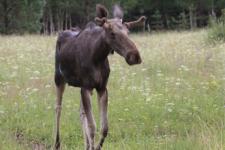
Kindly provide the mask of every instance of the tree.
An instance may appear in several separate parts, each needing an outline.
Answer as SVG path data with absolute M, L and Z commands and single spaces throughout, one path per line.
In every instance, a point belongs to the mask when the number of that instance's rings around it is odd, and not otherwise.
M 2 25 L 1 23 L 0 27 L 2 31 L 1 32 L 6 34 L 13 33 L 22 33 L 26 31 L 27 32 L 38 32 L 40 29 L 40 24 L 39 20 L 42 13 L 43 1 L 44 0 L 16 0 L 18 1 L 12 0 L 1 0 L 0 3 L 0 13 L 3 14 L 1 18 L 0 16 L 0 22 L 2 22 Z
M 1 29 L 0 31 L 6 34 L 10 33 L 10 29 L 12 24 L 10 23 L 12 23 L 13 13 L 15 9 L 16 2 L 12 0 L 1 0 L 0 3 L 0 14 L 2 14 L 0 18 L 0 22 L 2 22 L 2 24 L 0 24 L 0 29 Z

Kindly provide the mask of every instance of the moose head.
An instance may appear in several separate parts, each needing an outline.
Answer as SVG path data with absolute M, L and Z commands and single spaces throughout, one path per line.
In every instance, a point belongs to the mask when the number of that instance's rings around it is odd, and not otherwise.
M 138 20 L 130 22 L 123 22 L 123 11 L 120 6 L 116 5 L 113 8 L 113 17 L 112 19 L 108 19 L 108 10 L 102 5 L 98 4 L 96 7 L 96 16 L 95 20 L 97 24 L 103 28 L 105 32 L 104 37 L 104 38 L 111 49 L 115 51 L 120 55 L 125 58 L 126 62 L 130 65 L 139 64 L 142 62 L 139 52 L 135 44 L 131 40 L 128 36 L 129 29 L 134 28 L 132 27 L 143 25 L 143 22 L 144 24 L 146 18 L 143 16 L 138 19 Z

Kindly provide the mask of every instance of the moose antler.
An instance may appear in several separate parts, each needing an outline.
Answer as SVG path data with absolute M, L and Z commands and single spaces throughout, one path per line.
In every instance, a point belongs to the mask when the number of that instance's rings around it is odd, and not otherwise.
M 104 18 L 95 17 L 95 21 L 99 26 L 103 26 L 103 25 L 107 20 L 107 18 L 103 17 Z
M 146 22 L 146 17 L 145 16 L 141 16 L 138 20 L 129 22 L 127 22 L 123 23 L 128 27 L 126 28 L 130 28 L 128 29 L 138 26 L 144 26 L 145 20 Z

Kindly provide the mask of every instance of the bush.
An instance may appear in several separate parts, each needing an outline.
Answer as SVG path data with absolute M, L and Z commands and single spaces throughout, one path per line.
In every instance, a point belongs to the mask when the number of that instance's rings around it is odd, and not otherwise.
M 217 41 L 225 41 L 225 8 L 224 10 L 223 8 L 221 17 L 217 20 L 216 20 L 213 18 L 210 19 L 209 27 L 210 27 L 208 34 L 208 36 L 209 40 L 214 42 Z

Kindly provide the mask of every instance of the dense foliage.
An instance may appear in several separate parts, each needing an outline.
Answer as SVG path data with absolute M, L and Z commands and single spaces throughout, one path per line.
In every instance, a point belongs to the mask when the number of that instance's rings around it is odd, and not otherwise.
M 39 32 L 47 34 L 57 31 L 77 26 L 83 27 L 87 21 L 92 20 L 95 14 L 95 6 L 97 3 L 101 3 L 107 6 L 107 8 L 111 8 L 113 4 L 118 3 L 124 8 L 125 14 L 125 18 L 128 20 L 136 19 L 139 15 L 144 15 L 148 17 L 145 29 L 149 30 L 172 29 L 192 29 L 198 27 L 202 27 L 207 26 L 210 16 L 218 17 L 221 16 L 221 11 L 225 6 L 225 0 L 151 0 L 78 0 L 1 0 L 0 3 L 0 24 L 0 32 L 5 34 L 31 32 Z

